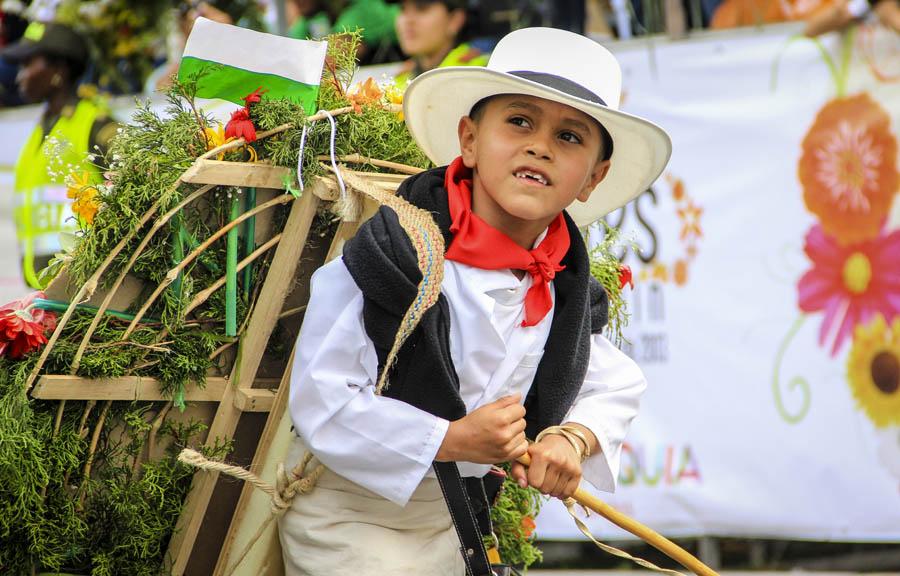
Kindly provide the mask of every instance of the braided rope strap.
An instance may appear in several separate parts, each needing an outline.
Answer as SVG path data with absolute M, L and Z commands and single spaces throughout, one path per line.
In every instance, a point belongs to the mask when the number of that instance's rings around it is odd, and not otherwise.
M 387 384 L 387 376 L 396 359 L 402 345 L 415 329 L 425 312 L 438 301 L 443 277 L 444 251 L 444 238 L 429 212 L 413 205 L 404 199 L 383 189 L 348 171 L 344 171 L 343 177 L 346 184 L 358 192 L 393 210 L 397 214 L 400 225 L 407 234 L 417 255 L 418 267 L 423 276 L 417 287 L 417 295 L 403 317 L 392 347 L 387 357 L 384 368 L 376 386 L 376 394 L 380 394 Z

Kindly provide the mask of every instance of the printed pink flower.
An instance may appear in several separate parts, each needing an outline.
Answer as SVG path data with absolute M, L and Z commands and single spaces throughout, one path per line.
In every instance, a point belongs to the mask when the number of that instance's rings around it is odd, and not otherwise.
M 833 337 L 831 355 L 836 355 L 843 343 L 858 324 L 867 322 L 878 312 L 889 322 L 900 313 L 900 230 L 855 244 L 842 245 L 833 237 L 826 234 L 820 225 L 816 225 L 807 233 L 804 250 L 814 265 L 798 282 L 798 308 L 807 313 L 825 311 L 818 342 L 823 346 Z
M 0 307 L 0 356 L 5 355 L 13 359 L 19 359 L 47 342 L 46 333 L 56 328 L 56 317 L 54 313 L 31 307 L 33 299 L 45 297 L 42 292 L 36 292 L 21 300 L 10 303 Z

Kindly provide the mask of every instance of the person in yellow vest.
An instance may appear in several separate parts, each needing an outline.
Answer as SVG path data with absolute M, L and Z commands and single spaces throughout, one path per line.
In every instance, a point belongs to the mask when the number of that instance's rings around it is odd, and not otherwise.
M 77 97 L 77 86 L 88 62 L 88 48 L 82 37 L 69 27 L 55 23 L 31 22 L 21 39 L 0 52 L 0 57 L 18 64 L 17 85 L 24 99 L 30 103 L 44 102 L 45 106 L 38 123 L 21 151 L 15 167 L 15 215 L 17 235 L 21 251 L 24 277 L 29 286 L 40 288 L 38 273 L 60 249 L 59 233 L 74 231 L 77 226 L 70 207 L 72 200 L 67 197 L 66 179 L 69 174 L 86 175 L 91 183 L 100 181 L 100 168 L 88 157 L 102 158 L 106 147 L 118 127 L 98 102 Z
M 468 2 L 464 0 L 403 0 L 401 10 L 396 21 L 397 35 L 401 50 L 410 58 L 395 76 L 396 85 L 403 90 L 414 77 L 434 68 L 450 66 L 486 66 L 488 56 L 464 41 L 466 35 Z

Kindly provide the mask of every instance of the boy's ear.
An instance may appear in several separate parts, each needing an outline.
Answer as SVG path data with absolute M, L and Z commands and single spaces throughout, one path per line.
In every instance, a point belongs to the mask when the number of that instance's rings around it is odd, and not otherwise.
M 595 188 L 606 176 L 611 166 L 611 160 L 603 160 L 596 163 L 585 186 L 577 197 L 578 200 L 582 202 L 586 202 Z
M 458 125 L 458 136 L 461 156 L 464 164 L 467 168 L 474 168 L 475 166 L 477 124 L 468 116 L 464 116 L 460 118 Z

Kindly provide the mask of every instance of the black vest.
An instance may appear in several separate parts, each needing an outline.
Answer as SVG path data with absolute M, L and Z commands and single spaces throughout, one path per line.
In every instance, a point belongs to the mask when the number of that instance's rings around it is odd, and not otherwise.
M 590 274 L 588 257 L 580 231 L 566 213 L 565 218 L 571 238 L 570 248 L 560 263 L 566 267 L 553 279 L 556 299 L 551 328 L 536 375 L 526 399 L 527 435 L 532 438 L 545 427 L 559 424 L 574 402 L 586 374 L 590 351 L 590 335 L 602 330 L 607 321 L 609 299 L 600 285 Z M 343 257 L 348 270 L 364 296 L 363 318 L 366 331 L 376 348 L 380 375 L 403 316 L 416 295 L 417 285 L 421 278 L 414 249 L 393 211 L 383 206 L 344 247 Z M 442 294 L 436 304 L 424 314 L 418 326 L 403 345 L 383 391 L 385 396 L 401 400 L 439 417 L 453 421 L 465 416 L 466 410 L 459 393 L 459 381 L 450 355 L 449 338 L 450 318 L 447 300 Z M 444 184 L 445 168 L 437 168 L 409 178 L 401 185 L 398 194 L 416 206 L 431 212 L 448 246 L 452 240 L 447 194 Z

